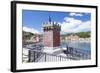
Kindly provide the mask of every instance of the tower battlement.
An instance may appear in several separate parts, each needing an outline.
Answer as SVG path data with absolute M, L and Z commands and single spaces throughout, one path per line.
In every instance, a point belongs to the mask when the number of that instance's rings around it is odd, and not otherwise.
M 43 24 L 43 29 L 44 31 L 55 30 L 60 31 L 61 30 L 61 26 L 59 24 L 55 23 L 47 23 Z

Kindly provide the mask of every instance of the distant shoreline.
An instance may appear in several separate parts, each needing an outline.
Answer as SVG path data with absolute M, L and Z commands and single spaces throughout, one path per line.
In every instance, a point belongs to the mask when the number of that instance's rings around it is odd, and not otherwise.
M 87 43 L 91 43 L 91 40 L 65 40 L 61 42 L 80 42 Z

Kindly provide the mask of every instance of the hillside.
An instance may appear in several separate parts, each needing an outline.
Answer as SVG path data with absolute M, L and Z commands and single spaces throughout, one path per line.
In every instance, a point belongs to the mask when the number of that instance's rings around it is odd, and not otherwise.
M 70 33 L 61 35 L 62 38 L 67 37 L 65 36 L 75 35 L 79 36 L 81 38 L 87 38 L 91 37 L 91 32 L 80 32 L 76 33 Z

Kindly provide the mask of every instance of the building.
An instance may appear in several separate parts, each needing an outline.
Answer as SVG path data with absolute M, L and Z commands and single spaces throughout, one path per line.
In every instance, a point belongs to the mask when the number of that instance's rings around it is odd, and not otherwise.
M 60 46 L 60 35 L 61 27 L 58 23 L 52 22 L 50 16 L 49 18 L 49 22 L 44 23 L 43 26 L 43 32 L 44 30 L 43 38 L 43 42 L 45 47 L 55 47 Z
M 23 42 L 23 46 L 29 44 L 36 43 L 40 42 L 40 35 L 38 34 L 34 34 L 30 32 L 27 32 L 23 31 L 23 38 L 22 36 L 23 41 L 21 42 Z
M 40 42 L 40 36 L 37 34 L 36 34 L 30 38 L 31 41 L 36 42 Z
M 79 36 L 75 35 L 71 35 L 64 38 L 67 40 L 74 41 L 78 41 L 79 40 Z

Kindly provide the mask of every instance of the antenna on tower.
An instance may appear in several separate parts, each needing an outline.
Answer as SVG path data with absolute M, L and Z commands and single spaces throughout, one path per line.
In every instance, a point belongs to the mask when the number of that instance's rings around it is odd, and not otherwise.
M 49 21 L 51 24 L 51 17 L 49 15 Z

